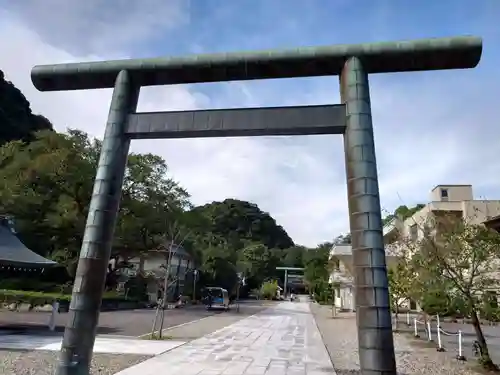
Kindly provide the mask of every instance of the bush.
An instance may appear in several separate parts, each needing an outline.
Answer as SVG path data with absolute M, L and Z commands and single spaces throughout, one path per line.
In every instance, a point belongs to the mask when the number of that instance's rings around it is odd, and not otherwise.
M 277 281 L 267 281 L 262 284 L 260 291 L 260 295 L 265 299 L 272 299 L 276 298 L 278 289 L 278 285 Z
M 149 279 L 141 275 L 137 275 L 128 279 L 125 284 L 125 288 L 128 292 L 127 294 L 130 298 L 135 299 L 142 301 L 148 301 L 148 294 L 147 292 Z
M 314 297 L 315 301 L 321 304 L 332 304 L 334 295 L 333 296 L 334 291 L 333 286 L 328 283 L 328 281 L 324 280 L 318 280 L 315 285 L 314 290 Z
M 19 304 L 28 304 L 32 307 L 38 306 L 42 306 L 47 304 L 51 304 L 56 301 L 63 305 L 68 305 L 71 300 L 71 294 L 37 292 L 33 291 L 9 290 L 0 290 L 0 303 L 5 303 L 10 304 L 14 303 Z M 124 296 L 115 292 L 106 292 L 103 296 L 103 304 L 109 303 L 128 302 L 135 302 L 138 300 L 131 298 L 127 298 Z
M 7 303 L 28 304 L 31 306 L 39 306 L 49 304 L 51 304 L 55 301 L 69 302 L 71 299 L 71 295 L 65 295 L 57 293 L 48 293 L 31 291 L 11 290 L 0 290 L 0 301 L 3 303 Z
M 38 279 L 40 278 L 30 277 L 24 278 L 4 278 L 0 279 L 0 290 L 16 290 L 33 291 L 53 293 L 58 293 L 60 289 L 60 285 L 53 282 L 45 282 Z

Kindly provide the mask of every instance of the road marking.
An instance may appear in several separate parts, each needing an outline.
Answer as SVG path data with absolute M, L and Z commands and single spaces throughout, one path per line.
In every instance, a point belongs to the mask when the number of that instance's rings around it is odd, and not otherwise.
M 168 327 L 162 330 L 162 335 L 167 331 L 194 323 L 196 323 L 204 320 L 211 317 L 221 314 L 224 311 L 222 311 L 201 318 L 180 324 L 174 326 Z M 266 310 L 272 306 L 276 305 L 274 304 L 262 304 L 263 309 L 253 314 L 241 317 L 243 319 L 259 314 L 261 311 Z M 140 335 L 136 337 L 140 338 L 143 338 L 151 335 L 151 332 Z M 157 334 L 160 330 L 156 330 L 153 334 Z
M 213 316 L 217 315 L 219 314 L 212 314 L 214 315 L 210 315 L 194 320 L 180 324 L 165 328 L 162 331 L 162 336 L 165 331 L 166 331 L 177 328 L 194 323 L 196 323 L 204 320 Z M 139 338 L 141 338 L 146 337 L 151 335 L 151 332 L 137 336 Z M 156 330 L 153 334 L 157 334 L 159 331 L 160 330 Z

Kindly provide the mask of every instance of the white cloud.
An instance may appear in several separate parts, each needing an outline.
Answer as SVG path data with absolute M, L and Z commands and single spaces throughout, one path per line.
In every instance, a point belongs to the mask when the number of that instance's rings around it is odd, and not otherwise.
M 313 245 L 348 230 L 344 159 L 341 137 L 209 139 L 138 141 L 133 142 L 133 151 L 154 152 L 166 158 L 173 175 L 192 194 L 194 202 L 199 204 L 231 197 L 253 201 L 277 219 L 298 243 Z M 470 83 L 478 80 L 475 71 L 464 71 L 452 77 L 465 77 L 452 84 L 445 72 L 440 80 L 434 73 L 421 74 L 418 80 L 410 81 L 401 75 L 403 85 L 389 76 L 372 78 L 372 98 L 380 178 L 382 206 L 389 211 L 399 205 L 425 201 L 429 190 L 438 183 L 471 183 L 480 187 L 479 194 L 488 195 L 499 186 L 496 177 L 500 171 L 492 150 L 499 133 L 493 125 L 495 108 L 481 85 Z M 0 34 L 13 36 L 0 39 L 0 69 L 23 91 L 35 111 L 48 117 L 60 132 L 68 127 L 83 129 L 94 136 L 102 137 L 110 98 L 110 90 L 41 93 L 35 90 L 30 81 L 30 71 L 33 65 L 71 61 L 97 60 L 124 57 L 132 53 L 131 46 L 138 42 L 151 40 L 158 28 L 165 32 L 189 20 L 179 2 L 145 1 L 146 5 L 165 4 L 154 13 L 139 9 L 119 24 L 117 13 L 128 13 L 118 6 L 113 14 L 105 13 L 105 20 L 118 20 L 109 27 L 100 18 L 94 23 L 95 7 L 101 1 L 91 0 L 91 5 L 61 8 L 62 15 L 51 14 L 50 9 L 63 1 L 53 0 L 47 10 L 16 5 L 14 13 L 0 12 Z M 139 106 L 142 111 L 203 108 L 215 106 L 233 106 L 324 103 L 338 103 L 338 87 L 336 78 L 301 80 L 302 91 L 286 90 L 290 81 L 239 83 L 224 84 L 222 98 L 208 97 L 193 86 L 156 87 L 143 89 Z M 37 23 L 33 21 L 42 10 L 47 21 Z
M 109 59 L 109 51 L 122 51 L 134 44 L 146 40 L 160 37 L 171 29 L 189 22 L 188 12 L 189 6 L 189 1 L 177 0 L 114 0 L 111 7 L 108 0 L 69 1 L 63 0 L 27 0 L 20 2 L 9 2 L 9 8 L 24 22 L 24 26 L 39 34 L 48 44 L 60 46 L 70 52 L 79 54 L 90 52 L 100 54 L 104 52 Z

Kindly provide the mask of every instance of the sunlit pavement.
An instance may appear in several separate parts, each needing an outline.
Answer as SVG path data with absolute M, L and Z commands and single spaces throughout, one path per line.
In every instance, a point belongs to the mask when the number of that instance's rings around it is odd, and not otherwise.
M 168 370 L 169 375 L 220 375 L 268 375 L 322 375 L 326 373 L 335 374 L 334 370 L 307 302 L 283 302 L 213 333 L 180 346 L 118 373 L 120 375 L 149 375 L 161 373 Z
M 97 337 L 95 342 L 93 351 L 96 353 L 135 354 L 142 355 L 157 355 L 184 344 L 184 341 L 162 340 L 164 341 L 134 339 L 126 338 L 119 338 Z M 59 351 L 61 347 L 62 339 L 58 337 L 19 335 L 0 335 L 0 349 L 15 350 L 36 350 Z

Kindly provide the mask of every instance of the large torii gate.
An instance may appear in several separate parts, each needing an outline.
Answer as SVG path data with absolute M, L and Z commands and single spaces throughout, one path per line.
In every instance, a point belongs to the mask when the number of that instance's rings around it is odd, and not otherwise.
M 105 276 L 121 194 L 123 178 L 131 139 L 328 134 L 343 134 L 344 140 L 348 202 L 354 264 L 360 366 L 363 374 L 396 374 L 381 216 L 368 80 L 368 74 L 433 70 L 473 68 L 479 63 L 482 51 L 482 40 L 475 37 L 457 37 L 368 44 L 301 48 L 289 50 L 203 55 L 180 58 L 157 58 L 36 66 L 32 70 L 32 82 L 38 90 L 45 91 L 114 88 L 75 280 L 68 322 L 65 330 L 58 375 L 79 375 L 88 374 L 96 332 Z M 140 88 L 144 86 L 330 75 L 340 75 L 341 104 L 317 106 L 138 113 L 136 109 Z

